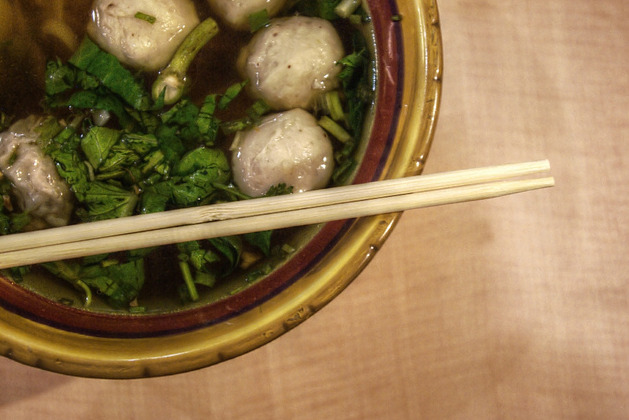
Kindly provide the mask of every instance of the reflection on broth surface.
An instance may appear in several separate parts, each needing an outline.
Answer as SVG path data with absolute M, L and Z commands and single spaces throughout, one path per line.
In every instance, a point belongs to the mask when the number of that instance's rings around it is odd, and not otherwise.
M 189 0 L 159 0 L 152 11 L 134 10 L 145 3 L 126 0 L 88 1 L 0 0 L 0 116 L 0 150 L 7 152 L 0 156 L 0 234 L 43 228 L 47 217 L 30 210 L 20 197 L 41 196 L 46 186 L 33 180 L 47 178 L 43 168 L 54 168 L 65 195 L 57 197 L 73 208 L 70 224 L 250 198 L 248 186 L 234 183 L 230 163 L 239 167 L 240 152 L 231 154 L 250 138 L 270 150 L 288 150 L 296 144 L 304 145 L 303 153 L 274 153 L 271 162 L 251 172 L 262 178 L 277 180 L 255 194 L 277 195 L 348 182 L 355 171 L 365 112 L 374 102 L 373 64 L 362 35 L 370 19 L 359 6 L 348 19 L 340 18 L 316 0 L 295 1 L 278 16 L 297 22 L 325 26 L 342 39 L 322 65 L 335 69 L 324 75 L 339 80 L 322 82 L 297 74 L 313 92 L 307 119 L 283 119 L 282 115 L 296 110 L 265 103 L 265 95 L 250 96 L 249 86 L 260 82 L 261 72 L 249 71 L 247 81 L 236 69 L 237 58 L 254 36 L 251 30 L 233 29 L 213 14 L 207 1 L 191 1 L 202 23 L 193 27 L 167 65 L 158 71 L 139 71 L 150 66 L 125 59 L 125 66 L 114 57 L 142 36 L 140 29 L 160 30 L 161 10 L 172 11 Z M 142 296 L 164 294 L 194 302 L 204 290 L 236 277 L 248 284 L 264 276 L 300 246 L 299 233 L 313 230 L 287 230 L 208 240 L 51 263 L 11 271 L 10 275 L 37 291 L 36 281 L 28 281 L 31 270 L 63 279 L 80 292 L 89 306 L 93 293 L 102 295 L 112 307 L 143 312 Z M 100 31 L 129 31 L 118 48 L 85 35 L 90 19 L 99 19 Z M 298 125 L 303 120 L 327 143 L 323 165 L 309 141 L 291 142 L 290 137 L 307 129 Z M 174 87 L 185 86 L 184 96 L 172 105 L 150 86 L 172 73 Z M 289 121 L 263 139 L 245 134 L 255 130 L 262 118 Z M 258 62 L 273 61 L 272 66 L 291 69 L 294 54 L 265 55 L 263 44 Z M 270 27 L 270 16 L 262 11 L 249 17 L 259 28 Z M 132 19 L 105 27 L 103 13 L 112 13 L 116 19 Z M 288 52 L 303 48 L 290 42 L 299 37 L 282 36 Z M 39 162 L 29 166 L 23 152 L 28 147 Z M 214 25 L 218 21 L 219 33 L 209 38 L 204 31 Z M 303 182 L 302 175 L 318 172 L 316 182 Z M 319 43 L 311 51 L 327 47 L 320 38 L 300 41 Z M 311 54 L 299 61 L 322 60 L 325 55 Z M 18 160 L 24 168 L 22 176 L 13 176 Z M 291 71 L 313 67 L 299 62 Z M 266 46 L 270 48 L 276 40 L 270 36 Z M 241 156 L 256 165 L 256 157 Z M 93 12 L 94 3 L 100 7 L 99 14 Z M 291 176 L 277 176 L 273 171 Z

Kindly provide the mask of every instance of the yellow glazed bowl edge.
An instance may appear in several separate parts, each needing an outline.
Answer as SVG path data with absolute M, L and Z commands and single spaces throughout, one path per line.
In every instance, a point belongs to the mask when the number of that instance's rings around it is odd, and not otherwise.
M 137 378 L 170 375 L 209 366 L 243 354 L 265 344 L 303 322 L 333 299 L 361 272 L 384 242 L 401 215 L 397 213 L 358 219 L 340 242 L 343 246 L 343 252 L 330 252 L 308 273 L 295 284 L 259 306 L 224 322 L 189 332 L 168 336 L 129 339 L 94 337 L 60 330 L 27 319 L 0 307 L 0 354 L 25 364 L 47 370 L 75 376 L 107 378 Z M 442 46 L 436 0 L 412 0 L 398 3 L 404 46 L 404 65 L 405 83 L 396 139 L 423 139 L 419 141 L 396 141 L 386 166 L 382 172 L 381 178 L 397 178 L 421 173 L 431 145 L 437 118 L 441 94 L 442 60 Z

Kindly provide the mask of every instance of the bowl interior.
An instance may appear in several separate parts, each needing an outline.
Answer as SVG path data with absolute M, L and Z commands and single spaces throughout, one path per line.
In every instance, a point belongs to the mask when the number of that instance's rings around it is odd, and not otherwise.
M 121 377 L 151 376 L 179 372 L 208 365 L 245 352 L 265 343 L 298 324 L 327 303 L 356 277 L 382 245 L 399 215 L 382 215 L 354 220 L 347 220 L 287 230 L 285 240 L 296 251 L 278 255 L 271 260 L 269 274 L 252 281 L 244 274 L 204 291 L 199 302 L 182 306 L 180 301 L 162 293 L 153 293 L 143 298 L 148 311 L 142 315 L 113 310 L 98 300 L 87 310 L 82 307 L 80 296 L 70 287 L 41 275 L 29 277 L 20 285 L 6 278 L 0 279 L 0 336 L 13 336 L 4 345 L 4 354 L 33 365 L 33 358 L 24 356 L 26 347 L 40 349 L 37 364 L 44 368 L 82 376 Z M 441 67 L 441 46 L 436 2 L 427 0 L 416 0 L 405 2 L 369 0 L 368 5 L 372 16 L 373 30 L 370 34 L 375 45 L 377 91 L 376 100 L 368 118 L 360 152 L 361 162 L 352 179 L 354 184 L 420 173 L 429 151 L 439 106 Z M 89 354 L 76 355 L 76 348 L 86 341 L 100 343 L 92 347 Z M 157 366 L 157 360 L 168 361 Z M 137 363 L 130 367 L 131 358 Z M 155 346 L 149 350 L 147 343 Z

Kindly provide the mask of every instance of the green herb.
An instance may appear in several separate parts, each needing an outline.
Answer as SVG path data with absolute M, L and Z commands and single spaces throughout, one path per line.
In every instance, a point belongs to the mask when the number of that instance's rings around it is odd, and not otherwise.
M 354 156 L 357 145 L 356 139 L 360 139 L 362 134 L 364 119 L 369 105 L 373 102 L 375 94 L 375 87 L 373 61 L 369 57 L 362 36 L 353 36 L 353 52 L 342 59 L 339 63 L 342 67 L 339 77 L 341 81 L 344 95 L 347 105 L 346 118 L 348 137 L 339 131 L 338 135 L 346 139 L 341 149 L 335 152 L 336 167 L 332 177 L 333 184 L 343 184 L 357 166 Z
M 0 274 L 8 278 L 12 279 L 15 283 L 20 283 L 24 281 L 24 277 L 31 271 L 31 266 L 24 266 L 22 267 L 15 267 L 8 269 L 0 270 Z
M 253 33 L 264 27 L 268 26 L 270 22 L 270 18 L 267 9 L 262 10 L 254 13 L 248 16 L 248 20 L 250 31 Z
M 290 245 L 286 243 L 285 243 L 280 247 L 281 251 L 285 254 L 291 254 L 295 252 L 296 250 L 295 248 Z
M 215 116 L 216 108 L 217 110 L 218 95 L 213 94 L 206 97 L 198 113 L 196 120 L 196 124 L 199 129 L 199 133 L 202 137 L 206 146 L 213 146 L 215 143 L 219 132 L 220 120 Z
M 334 10 L 337 15 L 343 18 L 348 18 L 362 5 L 362 0 L 341 0 L 339 4 L 335 8 Z
M 143 20 L 151 24 L 153 24 L 157 21 L 156 17 L 152 16 L 149 15 L 141 12 L 137 12 L 134 17 L 138 19 Z
M 339 162 L 335 168 L 332 178 L 332 183 L 336 185 L 343 184 L 347 178 L 354 170 L 357 166 L 357 163 L 354 159 L 348 158 L 347 154 L 343 154 L 339 153 L 336 157 L 337 162 Z M 348 142 L 347 144 L 352 144 Z
M 266 197 L 284 195 L 293 193 L 293 188 L 292 186 L 288 186 L 284 183 L 282 183 L 270 187 L 268 191 L 265 194 Z
M 45 94 L 49 96 L 57 95 L 74 88 L 77 81 L 77 73 L 75 68 L 62 64 L 60 60 L 47 62 L 46 73 Z
M 93 127 L 81 140 L 81 148 L 93 168 L 98 169 L 101 164 L 108 156 L 112 147 L 119 141 L 121 135 L 120 131 L 102 127 Z
M 53 139 L 46 151 L 55 162 L 57 171 L 61 177 L 65 179 L 70 186 L 76 197 L 80 201 L 84 199 L 88 188 L 89 178 L 89 173 L 79 153 L 80 137 L 77 133 L 74 127 L 68 126 Z
M 210 41 L 219 31 L 217 23 L 213 19 L 208 18 L 195 27 L 186 37 L 175 53 L 167 67 L 161 71 L 152 88 L 153 99 L 157 100 L 161 95 L 165 104 L 173 104 L 179 100 L 183 95 L 186 84 L 186 74 L 190 65 L 202 47 Z
M 320 17 L 327 20 L 334 20 L 340 18 L 335 11 L 335 9 L 342 0 L 302 0 L 297 3 L 296 10 L 301 14 L 307 16 L 313 16 Z
M 225 201 L 231 201 L 244 200 L 251 199 L 251 197 L 247 195 L 242 192 L 234 185 L 230 183 L 228 185 L 214 182 L 213 186 L 217 191 L 222 193 L 229 198 Z
M 232 134 L 238 131 L 246 130 L 258 124 L 263 116 L 270 111 L 270 107 L 262 100 L 257 100 L 247 111 L 247 116 L 239 119 L 222 123 L 221 126 L 222 131 L 226 134 Z
M 48 149 L 53 139 L 62 132 L 64 128 L 55 117 L 47 117 L 35 130 L 38 135 L 37 143 L 40 148 L 45 151 Z
M 117 261 L 110 265 L 99 265 L 84 267 L 81 270 L 81 279 L 88 285 L 108 297 L 108 301 L 113 307 L 123 308 L 128 307 L 129 303 L 136 298 L 144 283 L 144 273 L 143 260 L 137 260 L 126 263 L 119 263 Z
M 338 90 L 333 91 L 329 91 L 319 97 L 318 106 L 321 112 L 328 115 L 335 121 L 345 121 L 345 113 L 341 99 L 340 94 Z
M 99 80 L 101 84 L 124 100 L 128 104 L 137 110 L 147 110 L 151 108 L 151 102 L 150 97 L 144 88 L 142 81 L 135 78 L 128 70 L 124 68 L 116 58 L 102 50 L 88 38 L 86 37 L 75 54 L 70 58 L 69 63 L 95 77 Z
M 353 14 L 348 17 L 349 22 L 353 25 L 357 26 L 363 23 L 364 22 L 363 17 L 363 16 L 357 14 Z
M 198 292 L 194 283 L 194 279 L 191 272 L 190 267 L 186 262 L 180 261 L 179 265 L 182 275 L 184 281 L 185 289 L 186 293 L 187 291 L 187 296 L 190 301 L 195 301 L 199 299 Z M 182 296 L 182 300 L 188 300 L 183 298 L 183 294 L 180 292 Z
M 142 306 L 134 306 L 132 305 L 128 308 L 130 313 L 135 314 L 139 314 L 144 313 L 146 312 L 146 308 Z
M 194 241 L 182 243 L 177 245 L 180 270 L 184 279 L 184 286 L 180 290 L 180 295 L 184 301 L 190 300 L 193 301 L 198 299 L 198 293 L 196 285 L 202 285 L 206 287 L 210 287 L 214 285 L 216 280 L 216 272 L 218 271 L 216 264 L 220 262 L 219 256 L 210 249 L 204 249 L 199 241 Z
M 123 102 L 119 97 L 104 89 L 98 89 L 90 91 L 81 91 L 73 93 L 67 101 L 57 104 L 62 106 L 80 109 L 90 110 L 94 109 L 112 112 L 118 119 L 120 124 L 123 128 L 131 130 L 135 129 L 137 122 Z
M 84 197 L 81 201 L 86 207 L 77 210 L 77 215 L 85 222 L 95 221 L 108 219 L 129 216 L 133 214 L 136 205 L 138 201 L 137 195 L 120 187 L 104 182 L 97 181 L 89 183 Z
M 244 240 L 251 245 L 259 249 L 267 257 L 270 253 L 271 247 L 271 243 L 272 235 L 273 231 L 269 230 L 264 231 L 248 233 L 243 236 Z
M 123 133 L 121 140 L 121 144 L 141 156 L 145 155 L 158 147 L 158 143 L 157 139 L 153 134 L 147 133 Z
M 229 236 L 231 237 L 212 238 L 208 240 L 210 243 L 217 251 L 222 258 L 226 265 L 221 276 L 226 276 L 232 273 L 238 266 L 241 257 L 243 246 L 241 238 L 237 236 Z
M 46 97 L 45 104 L 50 108 L 66 108 L 90 110 L 94 109 L 110 111 L 117 116 L 122 127 L 131 130 L 135 129 L 136 125 L 144 123 L 145 111 L 152 106 L 158 108 L 159 104 L 151 105 L 149 97 L 143 86 L 143 82 L 137 79 L 119 63 L 115 57 L 101 50 L 92 42 L 86 38 L 69 63 L 63 64 L 59 61 L 52 61 L 48 63 L 46 70 L 46 82 L 45 87 Z
M 352 140 L 352 136 L 340 125 L 328 116 L 324 116 L 319 119 L 318 124 L 338 140 L 343 143 L 345 143 Z
M 43 267 L 58 277 L 67 281 L 85 294 L 85 306 L 89 306 L 92 299 L 91 289 L 95 289 L 101 294 L 107 297 L 108 303 L 115 308 L 127 308 L 130 302 L 136 299 L 144 283 L 144 269 L 142 260 L 122 263 L 112 259 L 98 264 L 83 265 L 78 262 L 63 261 L 43 264 Z
M 220 97 L 220 101 L 218 103 L 218 108 L 221 110 L 225 110 L 231 103 L 242 91 L 246 85 L 247 85 L 248 81 L 244 81 L 239 83 L 236 83 L 227 88 L 224 94 Z
M 0 196 L 0 235 L 5 235 L 13 233 L 20 232 L 23 228 L 29 224 L 31 220 L 30 216 L 26 213 L 22 212 L 17 212 L 13 213 L 6 210 L 2 200 L 2 196 Z
M 115 144 L 109 151 L 107 158 L 102 161 L 95 176 L 96 180 L 118 179 L 122 180 L 127 175 L 131 175 L 137 178 L 139 177 L 130 167 L 141 160 L 141 156 L 131 149 L 122 144 Z

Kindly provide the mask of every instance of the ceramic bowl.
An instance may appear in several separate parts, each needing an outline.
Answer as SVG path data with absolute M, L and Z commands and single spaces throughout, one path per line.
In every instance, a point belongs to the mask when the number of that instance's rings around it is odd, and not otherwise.
M 55 283 L 33 281 L 18 285 L 7 279 L 0 279 L 0 354 L 25 364 L 70 375 L 106 378 L 137 378 L 174 374 L 204 367 L 235 357 L 265 344 L 303 322 L 338 295 L 365 267 L 386 240 L 400 214 L 386 215 L 334 222 L 299 230 L 295 253 L 285 261 L 277 261 L 271 274 L 251 284 L 236 279 L 214 289 L 194 305 L 182 307 L 155 298 L 151 310 L 144 314 L 132 314 L 111 311 L 97 305 L 90 309 L 59 303 L 59 298 L 69 292 Z M 377 99 L 367 135 L 362 162 L 352 182 L 359 183 L 418 174 L 422 171 L 429 151 L 437 118 L 440 99 L 442 67 L 441 40 L 436 0 L 367 0 L 373 22 L 377 71 Z

